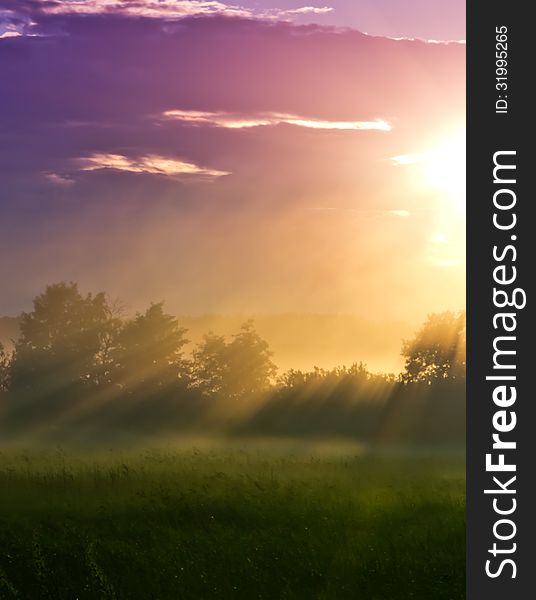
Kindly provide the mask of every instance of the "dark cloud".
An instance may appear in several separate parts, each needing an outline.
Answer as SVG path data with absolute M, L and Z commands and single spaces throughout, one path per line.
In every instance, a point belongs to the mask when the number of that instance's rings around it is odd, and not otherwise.
M 189 146 L 180 140 L 201 135 L 198 129 L 165 126 L 154 117 L 167 110 L 237 111 L 244 114 L 266 111 L 295 114 L 310 118 L 345 120 L 369 120 L 380 118 L 395 121 L 396 128 L 413 125 L 416 119 L 426 122 L 460 104 L 464 46 L 395 41 L 369 37 L 355 32 L 337 32 L 313 26 L 296 27 L 288 24 L 221 18 L 184 19 L 171 27 L 158 20 L 117 17 L 62 15 L 36 17 L 35 37 L 2 39 L 0 63 L 4 80 L 0 106 L 11 159 L 7 164 L 10 171 L 16 159 L 28 169 L 35 158 L 38 168 L 43 169 L 43 157 L 67 158 L 91 151 L 110 152 L 127 145 L 138 153 L 147 144 Z

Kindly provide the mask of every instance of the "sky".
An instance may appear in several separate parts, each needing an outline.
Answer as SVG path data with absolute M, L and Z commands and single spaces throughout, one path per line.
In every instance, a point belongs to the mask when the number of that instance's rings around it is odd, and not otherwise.
M 428 312 L 462 308 L 465 301 L 465 228 L 464 161 L 465 90 L 464 1 L 256 1 L 120 0 L 0 0 L 0 315 L 17 315 L 48 282 L 77 281 L 83 290 L 105 290 L 135 310 L 162 299 L 175 314 L 345 313 L 378 320 L 395 319 L 421 321 Z

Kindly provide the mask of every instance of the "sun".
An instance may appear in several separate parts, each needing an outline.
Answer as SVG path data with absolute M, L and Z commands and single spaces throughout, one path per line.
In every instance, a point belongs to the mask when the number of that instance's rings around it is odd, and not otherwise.
M 450 137 L 434 149 L 423 154 L 421 165 L 424 185 L 439 192 L 449 204 L 450 208 L 464 216 L 466 205 L 466 150 L 465 131 L 460 131 Z
M 434 195 L 443 201 L 445 205 L 446 212 L 458 217 L 464 217 L 466 205 L 466 142 L 464 129 L 459 129 L 437 141 L 429 143 L 426 150 L 414 153 L 397 155 L 391 158 L 395 166 L 406 166 L 412 168 L 412 176 L 413 180 L 421 190 L 432 191 Z
M 418 194 L 419 203 L 425 200 L 429 203 L 422 208 L 428 222 L 423 251 L 427 261 L 438 267 L 445 268 L 463 267 L 465 263 L 466 174 L 466 153 L 465 132 L 464 128 L 457 128 L 434 140 L 428 140 L 421 151 L 392 157 L 393 164 L 397 167 L 407 169 L 411 184 Z

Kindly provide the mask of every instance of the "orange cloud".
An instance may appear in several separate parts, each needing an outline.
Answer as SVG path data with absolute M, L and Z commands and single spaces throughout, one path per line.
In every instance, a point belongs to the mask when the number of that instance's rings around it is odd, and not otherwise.
M 20 37 L 22 34 L 20 32 L 13 30 L 9 30 L 0 34 L 0 39 L 11 38 L 16 37 Z
M 164 117 L 190 123 L 216 126 L 224 128 L 237 129 L 264 126 L 273 126 L 281 124 L 288 124 L 306 128 L 328 130 L 368 130 L 389 131 L 393 128 L 390 123 L 382 119 L 362 121 L 339 121 L 315 119 L 288 114 L 266 113 L 250 116 L 239 116 L 223 112 L 208 112 L 177 110 L 171 110 L 164 113 Z
M 85 171 L 91 171 L 103 169 L 108 169 L 138 173 L 142 173 L 157 174 L 169 176 L 188 175 L 193 175 L 213 177 L 220 177 L 230 174 L 227 172 L 201 167 L 193 163 L 178 160 L 155 155 L 150 155 L 144 156 L 134 159 L 118 154 L 109 154 L 97 153 L 87 157 L 80 159 L 81 169 Z

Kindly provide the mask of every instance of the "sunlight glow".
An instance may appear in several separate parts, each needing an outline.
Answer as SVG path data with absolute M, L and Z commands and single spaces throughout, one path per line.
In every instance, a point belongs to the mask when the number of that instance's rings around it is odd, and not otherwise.
M 428 154 L 424 168 L 425 172 L 425 180 L 426 184 L 433 188 L 437 189 L 446 193 L 454 208 L 461 212 L 465 212 L 466 194 L 466 161 L 465 138 L 465 134 L 458 134 L 450 139 L 443 145 Z
M 398 168 L 406 170 L 409 178 L 408 185 L 417 192 L 420 201 L 432 202 L 427 206 L 422 206 L 422 210 L 430 210 L 433 215 L 432 229 L 428 231 L 423 249 L 424 260 L 433 266 L 442 269 L 463 268 L 465 263 L 465 236 L 466 166 L 465 133 L 463 129 L 454 130 L 448 135 L 435 141 L 429 140 L 428 149 L 391 157 L 392 164 Z M 389 214 L 395 214 L 394 210 Z
M 444 233 L 436 233 L 431 237 L 431 241 L 435 243 L 447 243 L 447 239 Z
M 465 213 L 466 192 L 465 188 L 466 176 L 466 165 L 465 135 L 463 130 L 449 137 L 445 142 L 427 152 L 411 153 L 398 155 L 391 158 L 394 166 L 418 166 L 420 185 L 439 192 L 447 198 L 452 208 L 461 214 Z

